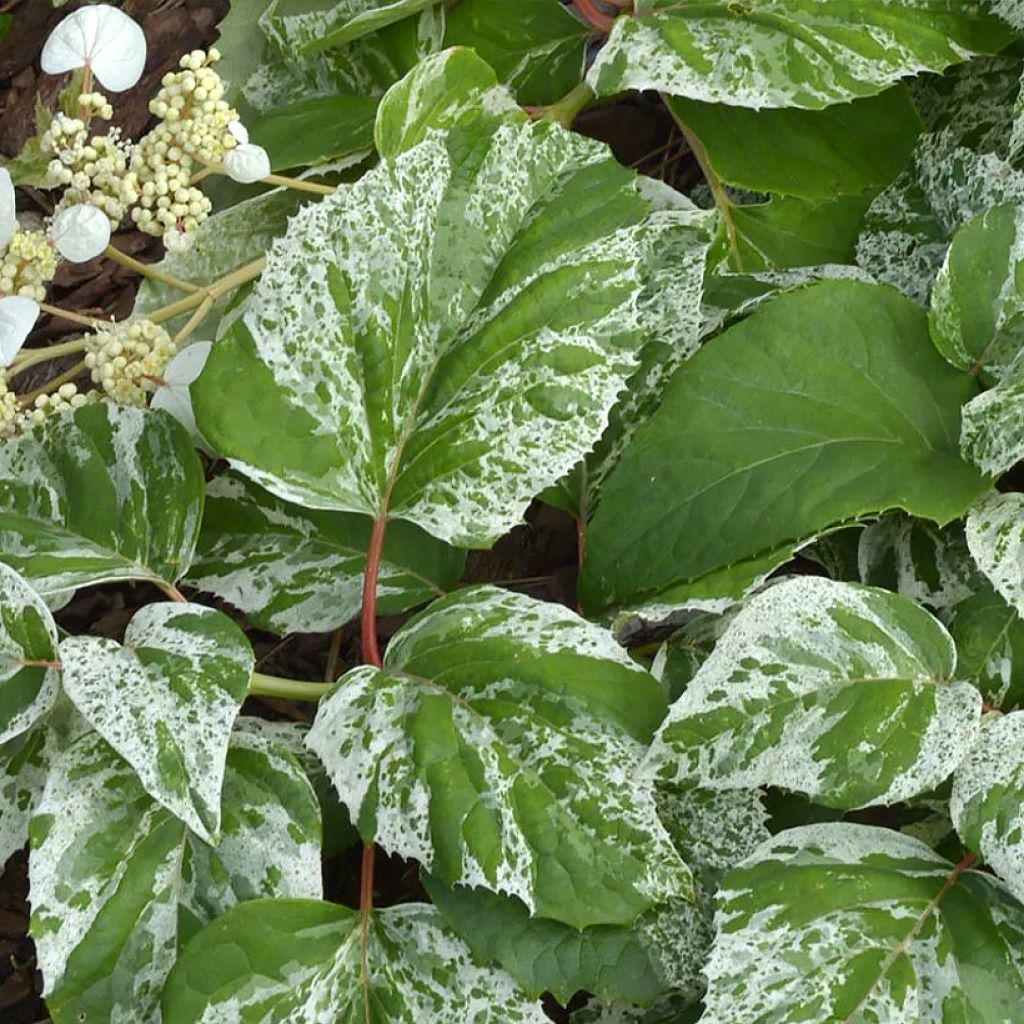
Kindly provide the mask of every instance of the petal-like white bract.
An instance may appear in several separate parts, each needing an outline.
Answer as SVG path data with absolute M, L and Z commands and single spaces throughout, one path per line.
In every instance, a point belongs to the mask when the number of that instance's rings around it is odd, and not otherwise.
M 16 225 L 15 196 L 14 187 L 9 171 L 5 168 L 0 168 L 0 251 L 4 250 L 9 244 L 13 235 Z
M 272 172 L 268 155 L 263 147 L 253 144 L 243 143 L 228 152 L 224 159 L 224 167 L 229 177 L 239 183 L 250 184 L 265 178 Z
M 0 299 L 0 367 L 6 367 L 10 365 L 21 348 L 32 328 L 39 314 L 39 306 L 34 300 L 22 296 L 7 296 Z
M 151 408 L 162 409 L 183 424 L 195 440 L 199 437 L 192 408 L 189 387 L 200 375 L 212 348 L 212 343 L 208 341 L 198 341 L 184 348 L 169 361 L 163 373 L 163 383 L 154 394 L 150 402 Z
M 59 253 L 70 262 L 79 263 L 85 262 L 101 254 L 109 243 L 111 232 L 109 220 L 101 210 L 89 204 L 76 204 L 66 208 L 57 215 L 51 227 L 50 235 Z
M 249 134 L 247 129 L 242 122 L 236 119 L 229 122 L 227 126 L 228 131 L 235 140 L 240 144 L 249 144 Z
M 120 92 L 130 88 L 139 81 L 145 65 L 147 48 L 144 34 L 137 22 L 120 10 L 107 4 L 97 4 L 80 8 L 63 19 L 50 34 L 41 55 L 41 66 L 45 73 L 56 74 L 88 66 L 102 86 L 112 92 Z

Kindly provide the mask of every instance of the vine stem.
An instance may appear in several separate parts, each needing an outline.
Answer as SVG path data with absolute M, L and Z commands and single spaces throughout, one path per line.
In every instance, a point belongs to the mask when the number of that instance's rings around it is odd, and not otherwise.
M 724 222 L 730 251 L 735 270 L 742 271 L 743 267 L 738 245 L 736 228 L 732 215 L 733 204 L 719 179 L 711 167 L 706 150 L 698 136 L 679 118 L 663 95 L 663 101 L 696 160 L 712 194 L 715 206 Z
M 165 284 L 178 290 L 190 293 L 202 290 L 200 286 L 183 280 L 136 259 L 109 244 L 103 254 L 112 261 L 140 275 Z
M 336 187 L 275 174 L 271 174 L 260 180 L 264 183 L 288 188 L 297 191 L 301 191 L 321 195 L 332 195 L 337 191 Z
M 609 32 L 614 22 L 615 18 L 598 10 L 592 0 L 574 0 L 573 6 L 587 24 L 603 33 Z
M 83 359 L 61 374 L 20 397 L 20 404 L 27 409 L 40 395 L 53 393 L 60 388 L 63 384 L 71 382 L 85 372 L 87 366 Z
M 7 375 L 8 381 L 26 369 L 36 364 L 69 355 L 76 354 L 86 349 L 86 338 L 78 338 L 63 343 L 39 349 L 23 349 L 9 370 Z
M 317 702 L 330 688 L 330 684 L 296 680 L 268 675 L 254 671 L 249 686 L 249 694 L 255 696 L 263 696 L 281 699 L 299 700 Z
M 363 583 L 363 594 L 361 618 L 361 641 L 364 662 L 378 668 L 382 667 L 376 627 L 376 611 L 377 585 L 382 548 L 387 522 L 386 512 L 382 511 L 374 521 L 368 546 Z M 361 934 L 363 969 L 364 1003 L 364 1015 L 366 1024 L 371 1024 L 368 950 L 370 921 L 373 902 L 373 886 L 375 863 L 375 847 L 373 843 L 365 843 L 361 860 L 360 891 Z
M 94 329 L 105 325 L 105 321 L 64 310 L 44 302 L 37 303 L 41 311 L 57 318 L 66 320 L 72 323 Z

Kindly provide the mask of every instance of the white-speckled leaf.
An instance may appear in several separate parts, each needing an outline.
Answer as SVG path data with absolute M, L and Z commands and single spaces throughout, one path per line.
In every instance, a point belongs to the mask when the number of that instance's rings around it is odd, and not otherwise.
M 688 2 L 677 0 L 638 0 L 634 16 L 618 18 L 587 79 L 600 96 L 631 89 L 655 89 L 692 99 L 750 107 L 798 107 L 816 109 L 874 94 L 901 79 L 925 70 L 938 71 L 977 52 L 995 53 L 1007 43 L 1011 32 L 975 0 L 960 0 L 956 4 L 926 0 L 781 0 Z
M 30 730 L 0 746 L 0 865 L 28 842 L 29 822 L 42 795 L 51 765 L 59 753 L 90 728 L 88 724 L 66 699 L 61 698 L 55 707 Z
M 145 793 L 132 769 L 93 731 L 69 747 L 55 763 L 31 828 L 32 933 L 36 942 L 48 1006 L 55 1024 L 78 1024 L 82 1021 L 127 1024 L 158 1020 L 157 1002 L 180 940 L 243 900 L 259 897 L 316 897 L 320 896 L 319 817 L 316 798 L 296 761 L 282 749 L 246 736 L 233 738 L 224 790 L 224 834 L 219 847 L 211 848 L 189 832 L 184 824 Z
M 957 830 L 967 848 L 978 853 L 1003 880 L 1018 899 L 1024 899 L 1024 712 L 1016 712 L 984 721 L 979 739 L 954 773 L 950 802 L 950 813 Z
M 254 660 L 249 642 L 236 624 L 223 613 L 201 605 L 167 602 L 143 606 L 128 624 L 123 647 L 112 639 L 84 636 L 67 638 L 60 647 L 65 692 L 89 722 L 132 766 L 150 795 L 208 841 L 220 830 L 222 780 L 230 733 L 251 679 Z
M 956 662 L 954 644 L 940 622 L 906 599 L 885 591 L 803 575 L 779 584 L 751 600 L 738 615 L 670 712 L 651 748 L 648 764 L 666 781 L 690 780 L 708 788 L 736 789 L 772 785 L 802 793 L 825 805 L 846 808 L 902 801 L 945 780 L 977 735 L 981 696 L 970 684 L 950 682 Z
M 957 229 L 935 282 L 930 301 L 929 328 L 937 349 L 956 367 L 975 372 L 983 368 L 998 380 L 1019 354 L 1024 335 L 1024 205 L 1008 203 L 990 209 Z
M 717 934 L 706 971 L 710 982 L 701 1024 L 794 1024 L 798 1021 L 869 1024 L 1009 1024 L 1017 1020 L 1024 997 L 1024 907 L 992 876 L 954 866 L 921 842 L 893 831 L 857 824 L 836 823 L 807 826 L 784 832 L 763 845 L 728 876 L 718 898 Z
M 244 316 L 215 347 L 192 393 L 199 429 L 237 468 L 287 500 L 305 505 L 406 519 L 459 546 L 486 546 L 516 523 L 531 498 L 570 469 L 596 441 L 647 337 L 651 314 L 643 302 L 650 264 L 681 230 L 687 238 L 707 214 L 690 210 L 651 210 L 650 191 L 600 145 L 546 123 L 490 125 L 485 119 L 437 133 L 292 219 L 286 236 L 274 244 Z
M 208 483 L 203 526 L 187 582 L 203 591 L 212 593 L 242 610 L 253 625 L 281 635 L 293 632 L 328 632 L 356 618 L 360 609 L 367 548 L 372 524 L 366 517 L 349 513 L 311 510 L 285 502 L 242 477 L 227 473 Z M 391 523 L 385 537 L 377 585 L 378 613 L 384 615 L 397 614 L 442 595 L 457 583 L 465 563 L 465 553 L 451 548 L 409 523 Z
M 924 135 L 919 140 L 910 167 L 876 197 L 868 209 L 857 245 L 857 263 L 880 281 L 892 285 L 921 305 L 926 305 L 935 277 L 942 265 L 951 238 L 959 227 L 996 204 L 1024 201 L 1024 175 L 994 152 L 982 152 L 963 147 L 949 131 Z
M 978 567 L 999 594 L 1024 618 L 1024 495 L 1017 493 L 993 493 L 974 505 L 966 518 L 966 535 L 968 547 Z
M 173 584 L 189 566 L 199 529 L 203 499 L 203 469 L 186 431 L 168 415 L 103 402 L 55 416 L 35 432 L 4 441 L 0 448 L 0 559 L 28 579 L 35 590 L 47 597 L 80 587 L 113 580 L 144 579 Z
M 958 649 L 958 676 L 970 681 L 978 688 L 987 704 L 1005 711 L 1024 706 L 1024 622 L 1015 609 L 987 583 L 980 583 L 974 594 L 953 608 L 947 623 Z
M 1019 30 L 1024 29 L 1024 0 L 985 0 L 990 9 L 1009 24 Z
M 857 543 L 857 569 L 860 582 L 893 591 L 914 602 L 938 611 L 948 610 L 975 592 L 978 575 L 966 545 L 962 524 L 958 522 L 942 528 L 927 520 L 915 518 L 901 513 L 889 513 L 860 531 Z
M 362 835 L 391 852 L 414 858 L 446 884 L 476 885 L 517 896 L 536 913 L 580 927 L 597 923 L 628 923 L 650 906 L 688 890 L 689 876 L 656 816 L 652 783 L 638 770 L 645 744 L 666 710 L 659 684 L 627 656 L 607 632 L 559 606 L 487 586 L 457 593 L 432 605 L 392 637 L 382 671 L 366 666 L 350 671 L 320 704 L 307 744 L 320 755 Z
M 43 600 L 17 572 L 0 562 L 0 745 L 31 728 L 56 702 L 59 692 L 59 675 L 55 668 L 38 663 L 56 661 L 58 640 L 57 629 L 49 609 Z
M 185 947 L 169 977 L 162 1001 L 162 1024 L 418 1024 L 547 1024 L 539 1002 L 523 994 L 505 972 L 475 964 L 469 948 L 449 930 L 433 906 L 409 904 L 373 912 L 368 923 L 364 952 L 362 914 L 339 905 L 307 900 L 261 900 L 238 906 L 203 930 Z
M 1010 365 L 996 385 L 974 398 L 963 407 L 960 443 L 962 454 L 988 475 L 995 477 L 1007 471 L 1024 458 L 1024 349 Z

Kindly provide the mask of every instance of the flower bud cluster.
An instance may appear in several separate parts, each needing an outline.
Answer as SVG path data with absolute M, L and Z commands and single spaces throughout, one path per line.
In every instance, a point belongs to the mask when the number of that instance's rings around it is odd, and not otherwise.
M 150 110 L 161 122 L 136 147 L 132 164 L 140 185 L 140 200 L 131 214 L 138 227 L 149 234 L 162 235 L 174 229 L 189 232 L 209 216 L 211 204 L 201 190 L 189 183 L 193 175 L 204 163 L 218 163 L 237 142 L 227 126 L 238 119 L 238 113 L 223 100 L 224 84 L 212 65 L 221 58 L 216 48 L 206 52 L 197 50 L 183 56 L 179 62 L 182 70 L 166 74 L 162 80 L 162 88 L 150 104 Z
M 63 383 L 54 393 L 36 396 L 31 407 L 24 408 L 18 395 L 10 389 L 5 370 L 0 367 L 0 438 L 6 438 L 28 431 L 44 422 L 48 416 L 69 409 L 76 409 L 87 404 L 91 404 L 100 398 L 97 391 L 81 392 L 74 383 Z
M 118 404 L 144 406 L 150 393 L 157 389 L 167 364 L 177 351 L 177 347 L 168 332 L 161 327 L 147 320 L 121 322 L 98 329 L 87 341 L 85 364 L 90 369 L 93 382 Z
M 50 180 L 67 188 L 61 206 L 85 203 L 95 206 L 107 215 L 112 227 L 116 227 L 139 197 L 139 188 L 136 174 L 130 170 L 131 146 L 122 140 L 119 128 L 111 128 L 106 135 L 90 135 L 87 121 L 57 113 L 41 140 L 42 148 L 53 155 L 48 167 Z M 98 100 L 106 104 L 98 108 L 100 117 L 112 116 L 112 110 L 101 93 L 83 94 L 93 108 Z
M 54 278 L 57 262 L 56 254 L 44 231 L 24 231 L 16 230 L 7 248 L 0 256 L 0 296 L 19 295 L 41 303 L 46 297 L 46 284 Z

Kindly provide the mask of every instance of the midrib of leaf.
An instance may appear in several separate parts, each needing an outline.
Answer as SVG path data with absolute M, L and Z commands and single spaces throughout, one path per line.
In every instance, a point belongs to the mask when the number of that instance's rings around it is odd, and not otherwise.
M 855 1024 L 856 1018 L 872 994 L 881 984 L 897 959 L 906 953 L 910 945 L 936 910 L 944 897 L 957 883 L 962 875 L 972 867 L 976 859 L 974 853 L 969 853 L 956 865 L 945 879 L 934 897 L 928 902 L 903 939 L 892 948 L 882 964 L 878 974 L 851 1012 L 843 1019 L 842 1024 Z

